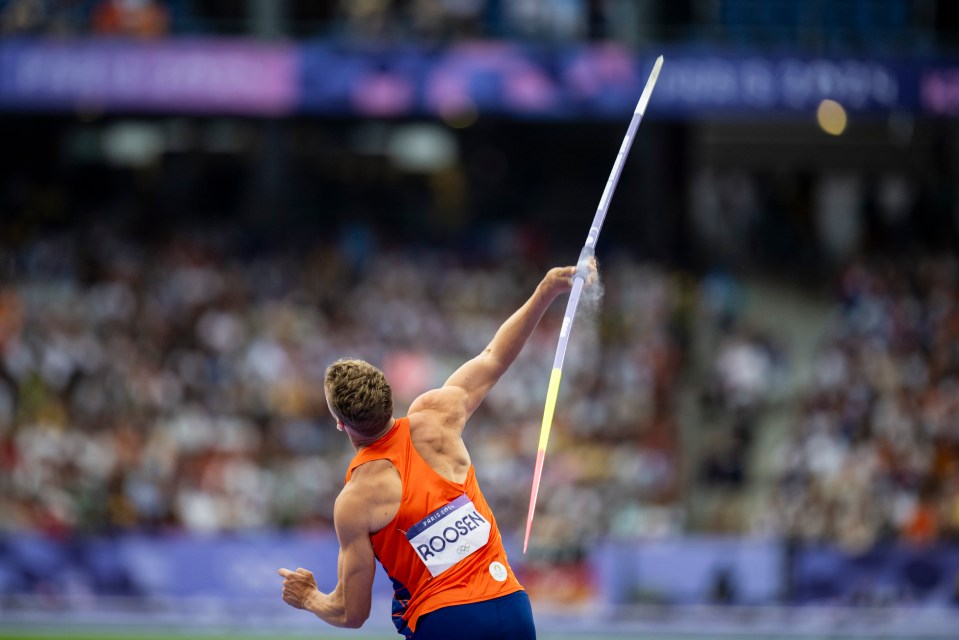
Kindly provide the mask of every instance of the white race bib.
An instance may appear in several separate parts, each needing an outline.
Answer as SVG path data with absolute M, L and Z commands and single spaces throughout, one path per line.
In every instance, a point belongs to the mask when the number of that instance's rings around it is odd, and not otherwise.
M 491 531 L 491 524 L 478 512 L 470 499 L 464 494 L 430 514 L 407 531 L 407 537 L 416 554 L 425 564 L 433 577 L 437 576 L 487 544 Z

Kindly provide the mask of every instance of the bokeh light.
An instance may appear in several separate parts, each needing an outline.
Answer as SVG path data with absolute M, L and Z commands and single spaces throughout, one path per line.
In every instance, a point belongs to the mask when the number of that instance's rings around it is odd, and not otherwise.
M 835 136 L 840 136 L 845 132 L 848 120 L 847 114 L 845 109 L 839 102 L 829 99 L 824 99 L 820 103 L 817 109 L 817 121 L 821 129 L 828 134 Z

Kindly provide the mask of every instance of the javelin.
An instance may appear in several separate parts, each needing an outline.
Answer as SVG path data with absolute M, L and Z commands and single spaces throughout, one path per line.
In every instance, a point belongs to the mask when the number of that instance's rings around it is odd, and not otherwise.
M 608 210 L 609 204 L 619 179 L 625 159 L 628 154 L 635 134 L 642 119 L 663 63 L 663 56 L 659 55 L 655 62 L 631 120 L 607 182 L 584 245 L 579 257 L 571 291 L 561 329 L 548 388 L 538 447 L 526 525 L 523 553 L 527 551 L 545 457 L 569 336 L 582 290 L 588 276 L 590 261 L 595 251 L 595 245 Z

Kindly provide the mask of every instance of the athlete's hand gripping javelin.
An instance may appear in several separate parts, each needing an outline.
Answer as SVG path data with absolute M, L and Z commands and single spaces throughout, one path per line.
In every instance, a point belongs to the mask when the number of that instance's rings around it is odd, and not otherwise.
M 584 285 L 590 285 L 596 282 L 598 276 L 597 263 L 594 256 L 589 256 L 581 265 L 561 267 L 554 268 L 547 272 L 546 277 L 547 283 L 555 281 L 556 290 L 559 291 L 557 295 L 571 291 L 574 287 L 577 276 L 582 277 L 584 281 Z

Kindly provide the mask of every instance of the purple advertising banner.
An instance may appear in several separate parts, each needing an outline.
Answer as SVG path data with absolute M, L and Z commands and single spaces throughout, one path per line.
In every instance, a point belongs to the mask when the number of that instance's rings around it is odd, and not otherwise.
M 666 62 L 648 110 L 656 118 L 758 117 L 812 118 L 819 103 L 827 98 L 840 102 L 850 113 L 879 115 L 907 111 L 954 117 L 959 111 L 959 69 L 947 60 L 821 57 L 750 52 L 707 51 L 688 46 L 672 46 L 660 51 L 637 51 L 615 44 L 544 47 L 511 42 L 459 42 L 438 49 L 413 46 L 349 47 L 325 41 L 278 43 L 220 39 L 175 39 L 150 42 L 95 40 L 0 40 L 0 109 L 15 110 L 137 112 L 281 116 L 293 113 L 383 118 L 493 115 L 525 119 L 615 119 L 631 112 L 657 54 L 664 53 Z
M 232 41 L 167 40 L 150 44 L 126 41 L 9 41 L 0 43 L 0 105 L 22 108 L 246 114 L 253 115 L 281 115 L 291 112 L 298 102 L 299 84 L 298 56 L 293 45 Z
M 656 88 L 659 104 L 678 112 L 705 113 L 812 113 L 822 99 L 837 100 L 848 110 L 856 112 L 884 112 L 915 107 L 915 73 L 909 67 L 885 60 L 754 55 L 726 56 L 678 53 L 669 59 L 669 73 L 664 73 Z
M 528 119 L 603 118 L 631 113 L 658 52 L 638 52 L 613 43 L 551 48 L 507 42 L 460 42 L 444 48 L 428 50 L 411 47 L 372 51 L 332 46 L 319 41 L 301 47 L 302 94 L 299 110 L 309 113 L 378 116 L 452 116 L 466 111 Z M 751 53 L 706 52 L 688 47 L 672 47 L 664 50 L 665 64 L 648 110 L 653 117 L 687 119 L 702 117 L 754 117 L 758 115 L 812 118 L 819 103 L 826 98 L 839 101 L 849 112 L 879 114 L 918 108 L 918 74 L 923 61 Z M 952 90 L 941 81 L 932 95 L 937 97 Z
M 745 538 L 706 536 L 681 537 L 645 540 L 641 542 L 607 541 L 597 545 L 591 551 L 590 560 L 596 570 L 601 596 L 614 605 L 654 602 L 673 604 L 711 604 L 767 605 L 776 603 L 781 596 L 785 566 L 785 550 L 781 541 L 771 538 Z

